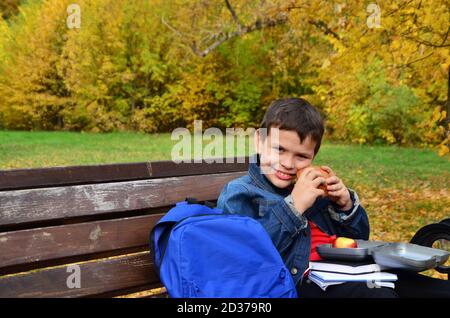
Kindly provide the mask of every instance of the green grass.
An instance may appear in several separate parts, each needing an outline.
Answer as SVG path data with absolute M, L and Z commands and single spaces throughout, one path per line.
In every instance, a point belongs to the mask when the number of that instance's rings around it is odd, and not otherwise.
M 139 133 L 111 133 L 101 134 L 65 132 L 34 132 L 0 131 L 0 169 L 29 168 L 57 166 L 80 165 L 115 163 L 162 160 L 169 159 L 172 145 L 170 134 L 157 134 L 151 135 Z

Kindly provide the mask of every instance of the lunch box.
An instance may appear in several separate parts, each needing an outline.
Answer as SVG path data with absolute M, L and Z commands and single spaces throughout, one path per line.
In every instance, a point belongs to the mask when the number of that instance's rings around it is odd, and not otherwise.
M 442 265 L 447 261 L 450 253 L 443 250 L 418 245 L 409 243 L 392 243 L 377 247 L 371 250 L 371 254 L 375 262 L 378 264 L 388 268 L 409 270 L 418 272 L 429 269 Z
M 335 248 L 330 244 L 319 245 L 316 249 L 319 255 L 325 260 L 350 261 L 367 261 L 373 259 L 376 263 L 384 268 L 398 269 L 418 272 L 437 267 L 444 264 L 447 260 L 450 254 L 449 252 L 442 250 L 409 243 L 391 243 L 379 241 L 374 241 L 356 240 L 358 248 Z
M 326 259 L 345 261 L 363 261 L 371 258 L 371 249 L 375 247 L 385 245 L 383 244 L 388 244 L 387 242 L 377 241 L 355 240 L 358 247 L 354 248 L 335 248 L 330 244 L 324 244 L 316 247 L 316 249 L 321 258 Z

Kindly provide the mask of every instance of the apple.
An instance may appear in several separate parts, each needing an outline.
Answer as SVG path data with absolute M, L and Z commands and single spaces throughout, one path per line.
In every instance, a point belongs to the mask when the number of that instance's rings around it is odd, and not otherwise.
M 337 237 L 333 244 L 334 249 L 335 248 L 357 248 L 357 242 L 354 240 L 350 238 L 344 237 Z
M 312 167 L 316 170 L 321 173 L 322 177 L 326 179 L 330 177 L 329 173 L 325 170 L 318 166 L 309 166 L 298 170 L 297 173 L 297 179 L 299 178 L 304 169 L 311 167 Z M 327 187 L 326 184 L 321 184 L 318 188 L 323 190 L 325 193 L 325 195 L 328 195 Z

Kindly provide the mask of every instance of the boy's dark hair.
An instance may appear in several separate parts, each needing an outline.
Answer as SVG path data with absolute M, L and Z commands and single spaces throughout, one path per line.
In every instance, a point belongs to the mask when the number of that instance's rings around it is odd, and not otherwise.
M 275 127 L 284 130 L 296 131 L 302 143 L 309 135 L 316 144 L 315 149 L 315 155 L 319 150 L 323 134 L 324 134 L 324 125 L 323 120 L 318 110 L 307 101 L 301 98 L 287 98 L 273 101 L 267 110 L 261 123 L 260 128 L 267 128 L 267 133 L 269 133 L 271 128 Z

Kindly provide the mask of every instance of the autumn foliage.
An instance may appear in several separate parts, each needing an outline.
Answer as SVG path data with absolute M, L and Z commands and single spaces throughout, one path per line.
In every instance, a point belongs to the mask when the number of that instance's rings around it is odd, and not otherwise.
M 18 14 L 0 20 L 0 129 L 97 131 L 136 130 L 147 132 L 164 132 L 182 126 L 190 127 L 195 119 L 203 119 L 203 127 L 253 127 L 258 125 L 271 100 L 285 96 L 303 96 L 310 100 L 322 110 L 326 118 L 327 132 L 330 138 L 360 143 L 383 143 L 404 145 L 437 146 L 443 156 L 448 152 L 448 124 L 446 118 L 449 66 L 450 62 L 449 13 L 447 1 L 384 1 L 378 3 L 381 15 L 378 24 L 369 8 L 370 1 L 357 1 L 339 5 L 329 1 L 241 0 L 220 1 L 156 0 L 31 0 L 20 6 Z M 68 6 L 75 3 L 81 8 L 81 28 L 67 28 Z

